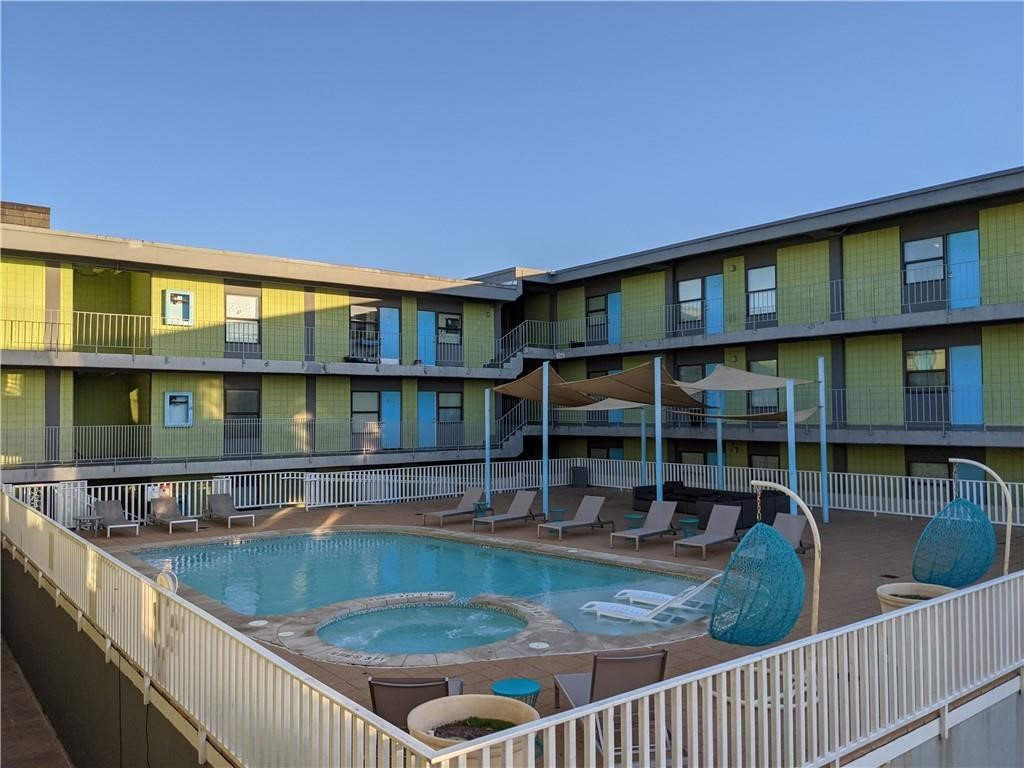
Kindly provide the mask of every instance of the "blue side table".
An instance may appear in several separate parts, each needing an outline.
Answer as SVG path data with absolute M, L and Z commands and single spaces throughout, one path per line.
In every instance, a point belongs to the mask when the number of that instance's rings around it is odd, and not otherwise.
M 640 513 L 629 513 L 624 516 L 627 524 L 627 529 L 636 529 L 642 527 L 643 523 L 646 518 L 646 514 Z
M 504 678 L 493 683 L 491 692 L 495 695 L 516 699 L 532 706 L 536 704 L 541 688 L 540 682 L 526 678 Z
M 563 521 L 567 513 L 567 509 L 563 507 L 550 506 L 548 510 L 546 522 L 554 522 Z
M 683 534 L 684 538 L 693 536 L 698 534 L 699 518 L 695 516 L 687 514 L 682 514 L 678 519 L 678 524 Z
M 488 505 L 486 501 L 479 501 L 473 503 L 474 509 L 474 518 L 482 517 L 488 515 L 489 513 L 493 513 L 493 508 Z

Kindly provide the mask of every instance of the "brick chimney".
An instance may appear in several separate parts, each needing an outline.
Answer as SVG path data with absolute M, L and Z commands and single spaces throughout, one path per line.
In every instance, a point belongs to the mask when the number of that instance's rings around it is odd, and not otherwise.
M 22 225 L 50 229 L 50 207 L 3 201 L 0 204 L 0 223 Z

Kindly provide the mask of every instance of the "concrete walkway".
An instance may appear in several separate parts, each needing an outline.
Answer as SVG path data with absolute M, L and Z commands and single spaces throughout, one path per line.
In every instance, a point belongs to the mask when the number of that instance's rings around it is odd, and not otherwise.
M 2 701 L 0 708 L 0 767 L 5 768 L 74 768 L 57 737 L 50 722 L 44 714 L 6 642 L 0 643 L 0 697 Z

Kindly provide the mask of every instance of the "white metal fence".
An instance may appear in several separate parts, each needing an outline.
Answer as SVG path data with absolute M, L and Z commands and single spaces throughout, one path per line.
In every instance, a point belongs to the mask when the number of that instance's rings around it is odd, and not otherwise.
M 2 506 L 4 543 L 17 548 L 121 652 L 240 763 L 252 765 L 455 767 L 468 764 L 512 766 L 516 751 L 527 766 L 732 766 L 823 765 L 869 745 L 1024 666 L 1024 573 L 1016 573 L 898 612 L 884 615 L 643 688 L 438 752 L 434 751 L 177 596 L 167 592 L 87 542 L 4 493 Z

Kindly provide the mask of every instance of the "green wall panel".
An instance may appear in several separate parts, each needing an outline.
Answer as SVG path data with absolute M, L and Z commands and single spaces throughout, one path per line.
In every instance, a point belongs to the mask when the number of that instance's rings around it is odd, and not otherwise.
M 655 272 L 626 277 L 621 279 L 622 310 L 621 317 L 621 338 L 623 342 L 658 339 L 665 338 L 665 322 L 666 272 Z
M 315 339 L 314 348 L 315 360 L 323 362 L 341 362 L 349 351 L 349 299 L 347 293 L 322 290 L 318 288 L 314 293 L 315 327 L 314 335 Z
M 902 337 L 898 334 L 846 338 L 845 357 L 847 423 L 851 425 L 902 425 L 904 421 L 904 367 Z
M 746 293 L 745 260 L 744 256 L 734 256 L 723 259 L 723 283 L 725 331 L 740 331 L 746 329 Z
M 988 448 L 986 452 L 986 464 L 994 470 L 1005 482 L 1024 482 L 1024 448 Z
M 1024 323 L 982 327 L 982 351 L 985 422 L 987 426 L 1003 427 L 1008 426 L 1024 426 Z
M 41 349 L 47 333 L 44 323 L 45 318 L 45 267 L 44 262 L 10 257 L 5 253 L 0 263 L 0 338 L 0 349 Z
M 464 339 L 464 362 L 466 367 L 481 367 L 492 361 L 494 354 L 494 311 L 492 305 L 479 302 L 464 302 L 463 307 Z
M 567 346 L 572 343 L 584 341 L 585 337 L 584 323 L 586 310 L 585 289 L 581 287 L 562 290 L 557 293 L 556 302 L 558 329 L 556 343 L 562 346 Z
M 807 380 L 813 383 L 795 386 L 795 408 L 799 410 L 817 406 L 819 401 L 817 380 L 818 376 L 817 363 L 819 357 L 825 357 L 826 387 L 827 394 L 831 392 L 831 343 L 828 339 L 802 342 L 782 343 L 778 344 L 778 366 L 779 376 Z M 817 412 L 803 424 L 818 424 L 819 420 Z M 780 392 L 780 408 L 785 409 L 784 393 Z M 830 395 L 826 400 L 831 415 Z
M 979 224 L 982 300 L 982 304 L 996 304 L 1021 301 L 1024 291 L 1024 202 L 979 211 Z
M 418 443 L 417 423 L 418 393 L 418 380 L 413 378 L 403 378 L 401 393 L 402 435 L 402 448 L 414 449 Z
M 749 466 L 749 451 L 747 441 L 724 441 L 725 463 L 728 466 L 745 467 Z
M 531 346 L 546 347 L 552 345 L 553 340 L 550 322 L 551 318 L 551 294 L 527 294 L 524 301 L 524 320 L 532 321 L 527 327 L 527 334 L 526 343 Z
M 829 321 L 830 315 L 829 270 L 829 244 L 826 240 L 777 249 L 777 313 L 779 326 Z
M 586 458 L 588 454 L 587 438 L 578 438 L 558 437 L 558 458 Z
M 152 379 L 151 412 L 152 436 L 152 451 L 155 458 L 186 458 L 221 455 L 223 451 L 223 440 L 224 392 L 222 375 L 216 374 L 177 372 L 170 373 L 153 372 Z M 183 428 L 164 428 L 164 396 L 165 392 L 193 392 L 193 427 Z
M 43 369 L 7 369 L 0 371 L 0 415 L 3 421 L 2 459 L 4 463 L 38 462 L 45 460 L 43 428 L 45 424 L 45 377 Z
M 464 381 L 463 410 L 465 426 L 464 431 L 464 439 L 468 445 L 482 445 L 484 440 L 484 408 L 485 390 L 493 386 L 494 382 L 490 381 L 468 379 Z M 492 407 L 491 425 L 493 430 L 495 424 L 494 415 Z
M 307 419 L 305 377 L 293 375 L 263 375 L 261 386 L 261 415 L 264 423 L 261 432 L 262 451 L 266 454 L 287 454 L 308 452 L 311 433 Z
M 224 327 L 224 288 L 222 279 L 200 275 L 173 274 L 156 274 L 151 277 L 151 292 L 153 355 L 223 357 L 225 332 Z M 193 291 L 193 326 L 165 325 L 163 315 L 163 293 L 165 289 Z
M 315 445 L 317 452 L 342 452 L 350 450 L 351 440 L 351 394 L 349 377 L 339 376 L 317 376 L 316 381 L 316 411 L 317 427 L 315 435 Z
M 904 447 L 900 445 L 851 445 L 847 445 L 847 473 L 859 474 L 904 475 L 906 470 Z
M 748 410 L 748 398 L 746 392 L 725 392 L 725 414 L 746 414 Z M 724 364 L 728 367 L 745 371 L 747 368 L 746 347 L 727 347 L 724 351 Z
M 864 233 L 844 236 L 842 241 L 844 290 L 844 316 L 848 319 L 865 318 L 901 314 L 901 256 L 900 233 L 898 226 Z
M 263 284 L 262 289 L 261 323 L 262 349 L 263 358 L 270 360 L 303 360 L 305 355 L 304 325 L 305 293 L 302 287 L 280 284 Z
M 402 296 L 400 315 L 401 329 L 401 352 L 403 365 L 413 365 L 417 357 L 417 320 L 418 302 L 416 296 Z

